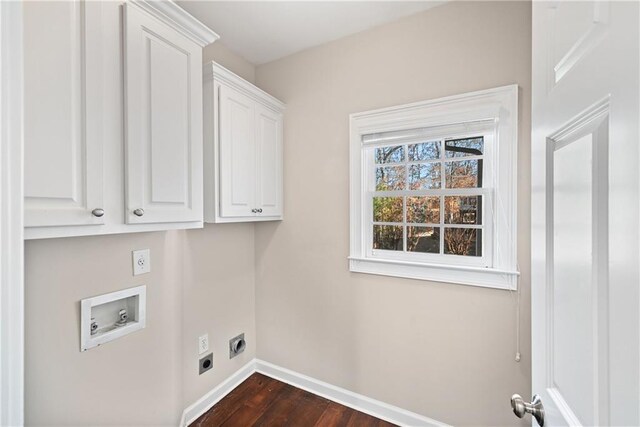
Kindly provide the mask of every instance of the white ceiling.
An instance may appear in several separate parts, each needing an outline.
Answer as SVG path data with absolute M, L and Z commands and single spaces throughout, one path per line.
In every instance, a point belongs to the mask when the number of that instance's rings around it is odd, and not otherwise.
M 221 41 L 229 48 L 249 61 L 257 65 L 272 61 L 314 46 L 333 40 L 428 9 L 443 3 L 443 1 L 200 1 L 184 0 L 177 3 L 221 36 Z

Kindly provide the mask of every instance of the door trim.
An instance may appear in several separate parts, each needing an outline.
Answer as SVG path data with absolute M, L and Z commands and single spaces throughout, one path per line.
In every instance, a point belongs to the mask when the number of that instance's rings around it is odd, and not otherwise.
M 22 2 L 0 2 L 0 91 L 1 95 L 0 114 L 1 125 L 0 166 L 0 425 L 22 426 L 24 422 L 24 310 L 23 261 L 24 257 L 23 222 L 23 81 Z

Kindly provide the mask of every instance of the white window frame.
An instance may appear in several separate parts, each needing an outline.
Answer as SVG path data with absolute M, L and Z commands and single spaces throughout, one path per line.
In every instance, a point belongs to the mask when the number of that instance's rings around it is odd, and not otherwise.
M 467 124 L 460 124 L 419 129 L 419 137 L 405 138 L 393 138 L 393 144 L 363 141 L 362 147 L 364 151 L 363 173 L 367 180 L 365 188 L 364 218 L 373 218 L 373 197 L 436 196 L 440 197 L 440 212 L 444 211 L 445 196 L 482 196 L 481 212 L 482 218 L 493 218 L 492 202 L 493 196 L 493 143 L 496 131 L 496 124 L 494 119 Z M 441 187 L 437 189 L 419 190 L 374 191 L 375 185 L 375 169 L 379 167 L 391 167 L 418 164 L 439 163 L 443 166 L 450 162 L 472 160 L 479 158 L 484 159 L 484 169 L 483 186 L 478 188 L 463 188 L 447 189 L 444 184 L 445 172 L 441 173 Z M 444 146 L 441 150 L 441 156 L 437 159 L 411 162 L 375 164 L 375 148 L 383 146 L 409 145 L 428 141 L 432 142 L 439 141 L 443 145 L 445 140 L 470 138 L 480 136 L 484 139 L 484 151 L 482 156 L 446 157 Z M 493 239 L 482 239 L 482 256 L 463 256 L 440 253 L 436 254 L 378 249 L 373 249 L 373 233 L 366 232 L 365 237 L 366 254 L 368 258 L 407 261 L 435 264 L 464 265 L 478 267 L 487 267 L 493 265 Z M 493 221 L 485 221 L 479 225 L 456 224 L 445 224 L 444 215 L 440 215 L 439 223 L 433 223 L 443 233 L 444 228 L 470 228 L 483 230 L 483 235 L 493 236 Z M 412 226 L 404 217 L 403 223 L 382 223 L 373 221 L 374 224 Z M 403 200 L 405 216 L 407 212 L 405 200 Z M 404 244 L 406 249 L 407 240 L 405 235 Z M 441 239 L 441 250 L 445 239 Z
M 517 84 L 388 108 L 350 114 L 350 271 L 356 272 L 512 290 L 517 289 L 517 197 L 518 91 Z M 488 184 L 474 193 L 482 192 L 484 213 L 483 256 L 464 259 L 457 255 L 419 254 L 372 249 L 372 225 L 371 186 L 373 162 L 371 146 L 363 141 L 363 136 L 412 129 L 421 129 L 424 134 L 421 141 L 461 136 L 485 135 L 487 142 L 484 157 L 488 162 Z

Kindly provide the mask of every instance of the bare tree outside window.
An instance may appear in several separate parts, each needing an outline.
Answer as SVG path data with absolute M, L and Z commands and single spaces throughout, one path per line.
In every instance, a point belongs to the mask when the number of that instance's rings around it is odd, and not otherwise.
M 484 137 L 478 137 L 435 141 L 375 148 L 375 195 L 373 199 L 373 249 L 469 256 L 482 256 L 482 195 L 456 195 L 454 190 L 481 188 L 483 180 L 483 165 Z M 429 195 L 429 190 L 443 190 L 447 192 Z M 421 194 L 411 195 L 413 191 L 421 191 Z

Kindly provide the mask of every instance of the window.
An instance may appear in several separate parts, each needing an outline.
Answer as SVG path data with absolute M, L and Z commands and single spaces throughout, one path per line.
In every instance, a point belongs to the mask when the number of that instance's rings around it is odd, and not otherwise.
M 511 86 L 479 92 L 351 115 L 351 271 L 510 289 L 516 288 L 516 244 L 515 240 L 516 208 L 517 86 Z
M 487 217 L 483 203 L 488 182 L 485 178 L 485 166 L 491 171 L 491 162 L 484 156 L 485 141 L 491 140 L 490 123 L 485 134 L 476 134 L 460 137 L 429 140 L 427 136 L 429 129 L 418 129 L 414 133 L 395 139 L 392 132 L 377 136 L 365 135 L 367 172 L 375 177 L 371 187 L 366 189 L 372 207 L 371 214 L 372 234 L 371 257 L 393 258 L 397 255 L 388 251 L 401 252 L 404 258 L 418 261 L 490 266 L 490 241 L 482 241 L 487 228 L 483 217 Z M 393 145 L 387 145 L 386 140 L 393 140 Z M 377 147 L 376 140 L 383 145 Z M 459 130 L 464 134 L 464 128 Z

